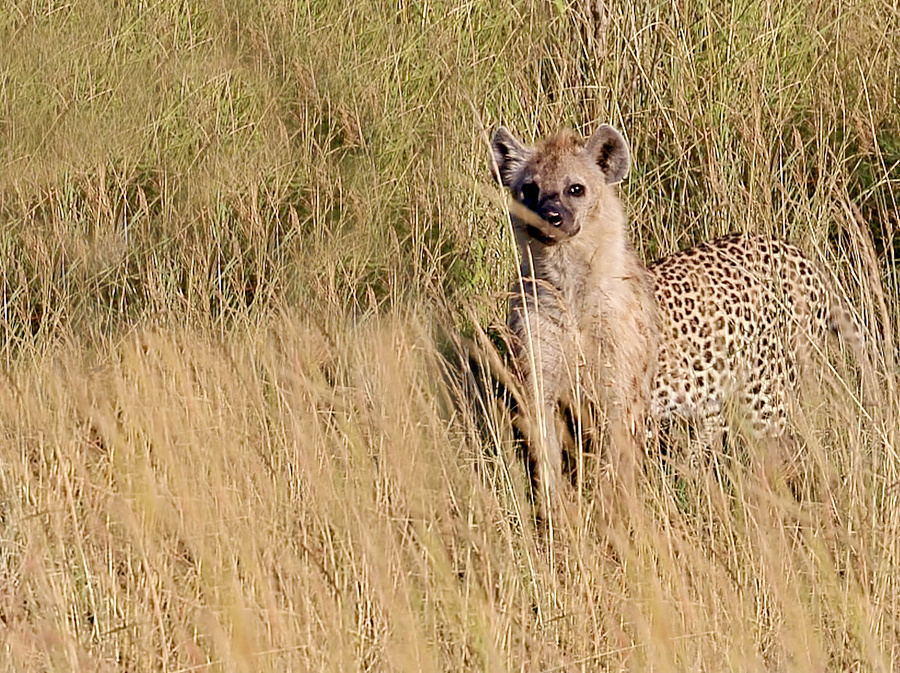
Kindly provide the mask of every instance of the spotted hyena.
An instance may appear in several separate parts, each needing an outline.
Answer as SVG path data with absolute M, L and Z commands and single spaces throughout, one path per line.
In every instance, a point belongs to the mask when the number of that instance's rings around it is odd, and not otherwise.
M 571 403 L 580 388 L 591 387 L 609 422 L 614 474 L 622 469 L 624 487 L 643 449 L 648 421 L 684 417 L 695 423 L 701 436 L 711 438 L 723 425 L 723 404 L 736 400 L 750 428 L 761 436 L 784 437 L 789 395 L 797 376 L 797 361 L 809 337 L 831 330 L 854 332 L 852 321 L 815 264 L 788 242 L 746 234 L 725 236 L 644 266 L 631 246 L 622 207 L 615 185 L 629 172 L 629 149 L 620 133 L 604 124 L 586 141 L 566 130 L 528 148 L 502 127 L 493 134 L 492 147 L 501 182 L 514 197 L 510 210 L 522 269 L 511 300 L 509 321 L 515 362 L 523 381 L 533 429 L 528 445 L 542 507 L 550 501 L 561 477 L 561 445 L 556 419 L 560 403 Z

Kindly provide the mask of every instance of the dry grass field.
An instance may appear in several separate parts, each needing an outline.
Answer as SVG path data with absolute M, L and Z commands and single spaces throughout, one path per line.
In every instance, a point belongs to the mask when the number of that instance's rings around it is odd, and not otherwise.
M 0 7 L 0 664 L 12 671 L 889 671 L 900 670 L 900 452 L 898 396 L 900 125 L 900 3 L 896 0 L 609 1 L 599 14 L 584 1 L 452 0 L 435 2 L 6 0 Z M 579 514 L 548 543 L 536 529 L 522 449 L 511 426 L 507 397 L 478 366 L 486 351 L 462 348 L 502 324 L 515 262 L 508 221 L 488 168 L 487 132 L 501 122 L 528 139 L 567 125 L 587 133 L 603 120 L 623 130 L 634 152 L 634 168 L 622 187 L 637 249 L 648 260 L 733 229 L 786 236 L 828 266 L 865 326 L 877 399 L 861 404 L 858 372 L 834 348 L 798 395 L 798 447 L 786 476 L 761 447 L 738 441 L 699 466 L 679 440 L 648 459 L 639 498 L 621 512 L 602 498 L 603 459 L 587 453 L 574 494 Z

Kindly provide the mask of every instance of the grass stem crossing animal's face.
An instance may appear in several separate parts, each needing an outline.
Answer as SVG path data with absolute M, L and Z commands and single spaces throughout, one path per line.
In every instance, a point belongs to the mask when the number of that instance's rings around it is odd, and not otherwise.
M 571 131 L 564 131 L 542 142 L 535 148 L 527 147 L 515 138 L 503 127 L 497 128 L 492 139 L 492 148 L 501 184 L 509 188 L 514 200 L 537 217 L 524 222 L 530 235 L 546 244 L 558 243 L 578 234 L 584 226 L 586 220 L 598 207 L 608 186 L 622 180 L 628 172 L 629 160 L 627 144 L 619 132 L 607 125 L 601 125 L 586 143 Z

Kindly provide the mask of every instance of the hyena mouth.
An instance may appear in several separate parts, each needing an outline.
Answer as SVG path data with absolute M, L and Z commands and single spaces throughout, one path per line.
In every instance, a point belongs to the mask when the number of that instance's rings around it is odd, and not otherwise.
M 545 245 L 553 245 L 559 242 L 557 238 L 546 235 L 544 231 L 530 225 L 526 225 L 526 231 L 529 237 Z
M 509 205 L 509 212 L 525 226 L 526 231 L 530 237 L 546 245 L 557 243 L 567 237 L 566 233 L 560 228 L 560 224 L 552 224 L 535 212 L 518 201 L 510 200 Z

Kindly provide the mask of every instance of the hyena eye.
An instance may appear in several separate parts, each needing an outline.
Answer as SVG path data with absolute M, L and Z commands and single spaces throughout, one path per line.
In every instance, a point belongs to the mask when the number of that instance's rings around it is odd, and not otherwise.
M 580 197 L 584 195 L 585 191 L 584 185 L 578 183 L 570 185 L 567 191 L 569 195 L 576 197 Z
M 521 199 L 523 203 L 533 203 L 537 201 L 539 196 L 539 187 L 532 181 L 528 181 L 523 184 L 521 188 Z

